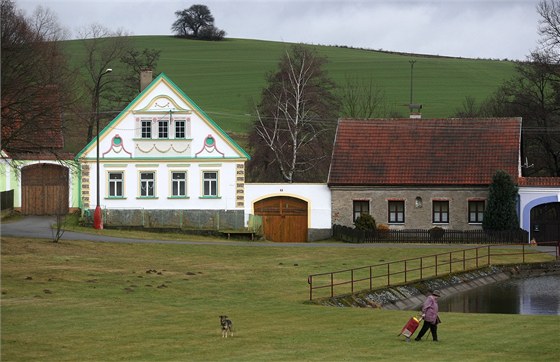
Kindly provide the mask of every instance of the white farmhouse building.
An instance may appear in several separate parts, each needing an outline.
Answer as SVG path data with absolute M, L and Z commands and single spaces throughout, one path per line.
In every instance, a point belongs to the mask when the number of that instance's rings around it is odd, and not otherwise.
M 245 163 L 249 158 L 246 152 L 165 75 L 161 74 L 154 80 L 78 154 L 82 172 L 81 193 L 81 209 L 91 211 L 96 208 L 98 192 L 105 225 L 118 225 L 156 227 L 166 226 L 228 228 L 243 227 L 244 209 L 244 183 Z M 99 167 L 99 185 L 97 181 L 97 167 Z M 97 142 L 99 142 L 99 157 L 97 157 Z

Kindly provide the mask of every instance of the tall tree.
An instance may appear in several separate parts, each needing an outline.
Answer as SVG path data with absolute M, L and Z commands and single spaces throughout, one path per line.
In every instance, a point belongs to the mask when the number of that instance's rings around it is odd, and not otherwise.
M 489 188 L 488 203 L 485 210 L 482 225 L 484 230 L 513 230 L 519 228 L 519 223 L 516 210 L 517 196 L 517 189 L 510 175 L 502 170 L 498 170 L 493 177 L 492 183 Z
M 123 81 L 123 75 L 112 74 L 105 76 L 107 69 L 112 69 L 118 66 L 122 58 L 126 56 L 132 48 L 128 35 L 122 30 L 112 31 L 98 24 L 92 24 L 82 29 L 80 33 L 85 51 L 85 57 L 82 68 L 86 75 L 84 87 L 85 91 L 84 100 L 89 103 L 89 110 L 84 113 L 83 121 L 86 125 L 87 129 L 86 143 L 92 139 L 98 116 L 102 119 L 101 123 L 115 114 L 130 100 L 130 90 L 126 91 L 126 85 Z
M 339 110 L 339 102 L 333 93 L 334 84 L 325 71 L 326 58 L 319 56 L 313 49 L 300 45 L 294 45 L 287 50 L 280 60 L 277 71 L 269 73 L 267 77 L 267 86 L 263 89 L 260 103 L 255 108 L 256 118 L 253 129 L 249 137 L 254 156 L 248 165 L 248 178 L 254 181 L 283 181 L 287 182 L 304 181 L 322 181 L 326 180 L 331 153 L 335 126 Z
M 22 11 L 17 9 L 14 2 L 10 0 L 1 0 L 1 62 L 2 66 L 1 79 L 1 105 L 2 127 L 1 148 L 11 153 L 40 151 L 44 152 L 48 151 L 57 156 L 61 149 L 55 146 L 55 142 L 49 142 L 49 138 L 60 135 L 60 140 L 57 146 L 61 146 L 62 137 L 61 113 L 73 102 L 70 98 L 73 94 L 71 89 L 75 78 L 69 69 L 59 41 L 64 39 L 65 31 L 59 25 L 56 17 L 50 10 L 38 7 L 29 19 Z
M 219 29 L 214 26 L 214 18 L 209 9 L 206 5 L 196 4 L 187 9 L 176 11 L 177 20 L 172 25 L 172 30 L 177 36 L 196 39 L 211 40 L 221 40 L 225 35 L 225 31 Z

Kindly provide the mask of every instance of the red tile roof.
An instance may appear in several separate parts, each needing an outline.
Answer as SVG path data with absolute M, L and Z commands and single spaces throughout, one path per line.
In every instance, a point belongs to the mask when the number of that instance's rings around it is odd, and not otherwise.
M 362 120 L 344 119 L 339 121 L 329 176 L 328 185 L 338 185 L 489 185 L 496 170 L 503 169 L 516 180 L 519 176 L 519 160 L 521 128 L 521 118 L 496 118 L 494 119 L 378 119 Z
M 527 186 L 556 187 L 560 186 L 560 177 L 520 177 L 518 180 L 518 186 Z

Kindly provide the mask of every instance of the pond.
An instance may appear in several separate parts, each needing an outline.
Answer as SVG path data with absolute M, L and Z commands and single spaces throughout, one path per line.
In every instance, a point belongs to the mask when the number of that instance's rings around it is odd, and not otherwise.
M 546 275 L 512 279 L 484 286 L 450 296 L 440 298 L 438 302 L 440 312 L 487 313 L 535 315 L 560 315 L 560 275 Z

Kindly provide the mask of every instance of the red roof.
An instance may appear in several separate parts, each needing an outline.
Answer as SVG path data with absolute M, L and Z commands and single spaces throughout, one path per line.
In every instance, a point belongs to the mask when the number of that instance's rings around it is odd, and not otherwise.
M 519 176 L 519 165 L 521 126 L 521 118 L 495 118 L 493 119 L 378 119 L 362 120 L 344 119 L 339 121 L 329 176 L 328 185 L 338 185 L 489 185 L 496 170 L 504 170 L 516 180 Z
M 518 186 L 531 186 L 552 187 L 556 187 L 560 186 L 560 177 L 520 177 L 518 180 Z

